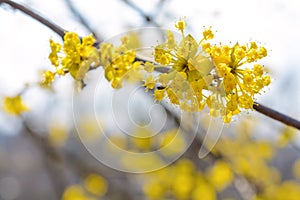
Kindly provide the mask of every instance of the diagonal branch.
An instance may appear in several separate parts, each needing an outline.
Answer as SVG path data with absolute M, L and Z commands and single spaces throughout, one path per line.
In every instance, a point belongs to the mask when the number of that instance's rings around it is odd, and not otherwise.
M 130 7 L 138 13 L 140 14 L 140 16 L 144 18 L 146 22 L 151 23 L 156 26 L 160 26 L 159 25 L 156 21 L 154 21 L 153 17 L 143 11 L 142 9 L 132 2 L 128 0 L 120 0 L 124 3 Z
M 41 154 L 43 155 L 42 158 L 44 163 L 54 190 L 55 190 L 57 198 L 62 196 L 60 195 L 62 195 L 65 188 L 69 183 L 68 183 L 64 174 L 58 169 L 58 165 L 64 164 L 63 163 L 63 157 L 58 150 L 53 147 L 48 141 L 48 140 L 40 135 L 35 133 L 25 119 L 22 119 L 22 124 L 24 129 L 23 133 L 25 137 L 31 140 L 35 146 L 39 149 Z
M 168 0 L 161 0 L 156 4 L 155 8 L 156 7 L 153 14 L 154 16 L 158 16 L 162 9 L 163 9 L 164 5 L 167 1 Z
M 0 0 L 0 5 L 3 3 L 10 5 L 13 8 L 19 10 L 25 14 L 29 16 L 38 21 L 49 28 L 56 33 L 57 33 L 62 39 L 65 33 L 65 30 L 59 26 L 45 18 L 38 14 L 36 13 L 38 12 L 34 11 L 30 8 L 28 8 L 18 3 L 14 2 L 10 0 Z
M 22 117 L 22 123 L 24 130 L 24 136 L 28 138 L 36 145 L 44 156 L 43 156 L 46 166 L 46 167 L 49 172 L 49 176 L 55 190 L 57 194 L 56 195 L 57 197 L 61 197 L 65 188 L 70 184 L 66 179 L 65 171 L 70 169 L 79 177 L 85 176 L 90 173 L 97 173 L 104 177 L 104 178 L 109 179 L 110 173 L 116 176 L 120 174 L 118 174 L 113 171 L 109 171 L 109 173 L 100 165 L 93 165 L 89 162 L 82 162 L 82 159 L 73 152 L 66 150 L 59 151 L 56 147 L 52 145 L 48 139 L 31 127 L 29 122 Z M 117 194 L 127 199 L 133 199 L 131 190 L 128 190 L 129 185 L 128 181 L 125 176 L 120 185 L 115 183 L 109 188 L 119 193 Z M 123 176 L 124 174 L 121 174 Z
M 96 35 L 96 31 L 92 28 L 90 24 L 86 19 L 75 6 L 74 6 L 72 1 L 70 0 L 65 0 L 65 2 L 69 9 L 72 13 L 78 20 L 88 31 L 92 33 L 97 41 L 100 41 L 101 39 L 97 33 Z
M 277 111 L 273 109 L 256 102 L 253 105 L 253 109 L 254 109 L 258 112 L 273 119 L 281 122 L 287 125 L 295 128 L 300 130 L 300 121 L 293 118 Z

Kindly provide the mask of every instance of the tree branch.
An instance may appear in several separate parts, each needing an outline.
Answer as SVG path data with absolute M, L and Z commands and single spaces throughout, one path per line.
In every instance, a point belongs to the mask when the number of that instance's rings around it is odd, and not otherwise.
M 100 41 L 101 39 L 88 22 L 75 6 L 74 6 L 72 1 L 70 0 L 65 0 L 65 2 L 67 6 L 72 13 L 78 20 L 88 31 L 92 33 L 97 41 Z
M 33 18 L 49 28 L 56 33 L 62 38 L 64 37 L 65 31 L 64 29 L 52 22 L 38 14 L 37 13 L 37 12 L 18 3 L 14 2 L 10 0 L 0 0 L 0 5 L 3 3 L 10 5 L 13 8 L 19 10 L 25 14 Z
M 128 189 L 129 185 L 124 174 L 113 171 L 107 171 L 99 165 L 94 165 L 89 162 L 83 162 L 82 159 L 73 152 L 70 152 L 66 150 L 62 151 L 57 150 L 49 141 L 48 139 L 37 132 L 30 126 L 29 122 L 22 118 L 22 124 L 24 128 L 24 135 L 32 141 L 40 150 L 43 156 L 47 170 L 49 171 L 49 176 L 56 192 L 58 197 L 62 195 L 64 190 L 69 183 L 66 181 L 65 172 L 66 169 L 71 169 L 77 176 L 81 178 L 85 176 L 90 173 L 97 173 L 99 174 L 111 182 L 114 181 L 114 183 L 110 189 L 114 191 L 126 199 L 133 199 L 132 193 Z M 116 180 L 109 180 L 111 175 L 112 174 L 116 176 L 121 174 L 124 179 L 121 184 L 118 184 Z M 126 185 L 126 187 L 123 186 Z
M 155 8 L 156 6 L 155 12 L 154 10 L 153 16 L 156 16 L 157 17 L 163 8 L 165 3 L 168 1 L 166 0 L 161 0 L 156 4 Z
M 132 2 L 131 2 L 128 0 L 120 0 L 123 2 L 134 10 L 142 16 L 146 22 L 151 23 L 156 26 L 159 26 L 159 24 L 155 21 L 152 19 L 154 18 L 144 12 L 142 9 Z
M 253 109 L 254 109 L 258 112 L 273 119 L 281 122 L 289 126 L 291 126 L 295 128 L 300 130 L 300 121 L 297 120 L 291 117 L 277 111 L 263 105 L 259 103 L 255 102 L 253 105 Z
M 43 155 L 42 158 L 49 176 L 52 186 L 56 193 L 57 198 L 61 197 L 65 188 L 68 184 L 63 173 L 60 170 L 58 166 L 63 164 L 63 156 L 49 143 L 47 139 L 38 134 L 33 131 L 28 123 L 23 119 L 22 118 L 22 122 L 24 130 L 23 133 L 26 138 L 30 139 L 35 146 L 39 149 L 41 154 Z

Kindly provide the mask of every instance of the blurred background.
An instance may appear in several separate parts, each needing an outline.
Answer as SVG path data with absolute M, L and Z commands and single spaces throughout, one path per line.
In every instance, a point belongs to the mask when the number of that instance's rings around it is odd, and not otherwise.
M 99 118 L 83 114 L 79 120 L 74 123 L 73 100 L 74 83 L 70 77 L 63 77 L 55 82 L 52 92 L 36 87 L 31 87 L 23 96 L 25 102 L 32 110 L 21 118 L 8 115 L 0 109 L 0 199 L 6 200 L 23 199 L 63 199 L 67 200 L 106 199 L 288 199 L 300 199 L 300 182 L 299 131 L 289 128 L 254 111 L 238 117 L 234 122 L 226 126 L 219 141 L 211 153 L 203 159 L 199 159 L 197 155 L 201 144 L 201 137 L 197 137 L 189 146 L 189 138 L 183 133 L 178 135 L 177 116 L 161 106 L 156 112 L 158 119 L 166 119 L 166 124 L 157 140 L 150 137 L 155 131 L 152 126 L 139 129 L 131 128 L 132 132 L 141 138 L 135 139 L 121 133 L 116 125 L 112 125 L 105 113 L 109 112 L 106 108 L 113 93 L 113 89 L 106 89 L 97 94 Z M 50 1 L 25 0 L 15 1 L 35 10 L 43 16 L 67 30 L 75 32 L 83 36 L 93 32 L 100 41 L 106 41 L 123 33 L 137 28 L 158 27 L 175 31 L 174 22 L 181 17 L 187 21 L 187 32 L 200 39 L 204 25 L 217 31 L 215 40 L 223 43 L 256 41 L 268 49 L 268 55 L 262 62 L 272 79 L 272 83 L 263 94 L 257 97 L 259 102 L 300 120 L 299 48 L 300 42 L 300 2 L 296 0 L 256 0 L 248 1 L 228 0 L 199 1 L 161 0 L 145 1 L 113 0 L 109 1 L 91 0 L 54 0 Z M 47 55 L 50 53 L 49 40 L 62 41 L 55 33 L 30 17 L 2 2 L 0 6 L 0 54 L 2 70 L 0 74 L 0 96 L 11 96 L 21 92 L 25 85 L 39 81 L 43 70 L 53 69 Z M 103 136 L 99 135 L 100 129 L 110 133 L 108 138 L 111 143 L 103 142 L 106 150 L 110 149 L 107 160 L 114 155 L 110 145 L 114 145 L 133 152 L 150 152 L 172 142 L 161 156 L 181 157 L 169 166 L 157 171 L 140 174 L 127 173 L 112 169 L 98 161 L 83 145 Z M 148 121 L 148 109 L 153 103 L 152 99 L 142 92 L 137 92 L 132 109 L 133 117 L 138 121 Z M 125 171 L 132 171 L 151 166 L 155 163 L 164 163 L 163 159 L 155 157 L 133 161 L 130 157 L 121 158 Z M 89 75 L 89 80 L 94 80 L 102 72 L 97 70 Z M 207 129 L 207 121 L 204 116 L 200 124 L 201 128 Z M 103 83 L 101 89 L 110 87 L 109 83 Z

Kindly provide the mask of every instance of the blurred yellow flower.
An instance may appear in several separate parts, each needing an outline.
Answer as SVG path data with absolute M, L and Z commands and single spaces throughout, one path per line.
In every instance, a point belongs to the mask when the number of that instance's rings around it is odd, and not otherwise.
M 182 33 L 182 36 L 184 36 L 184 29 L 185 29 L 187 25 L 186 21 L 180 19 L 180 20 L 175 23 L 175 27 Z
M 52 73 L 55 75 L 64 75 L 69 72 L 75 80 L 82 80 L 85 76 L 86 72 L 91 68 L 99 66 L 99 59 L 98 50 L 94 46 L 95 40 L 93 36 L 91 35 L 84 37 L 81 40 L 76 33 L 72 32 L 66 32 L 64 36 L 64 41 L 63 45 L 56 43 L 51 39 L 50 40 L 51 53 L 49 55 L 49 59 L 56 69 L 56 73 Z M 46 82 L 49 83 L 53 81 L 50 73 L 46 74 L 45 80 L 49 80 Z
M 51 123 L 49 126 L 48 130 L 49 132 L 49 141 L 55 146 L 59 146 L 57 147 L 63 146 L 66 142 L 68 138 L 68 130 L 66 126 L 61 124 L 55 123 Z
M 195 200 L 203 199 L 208 200 L 216 200 L 217 198 L 216 193 L 214 189 L 211 185 L 207 184 L 204 184 L 200 185 L 193 191 L 192 195 L 192 199 Z
M 280 147 L 286 147 L 289 143 L 293 141 L 293 138 L 294 140 L 297 134 L 297 132 L 295 128 L 290 127 L 286 126 L 287 127 L 284 127 L 281 133 L 280 132 L 277 138 L 277 145 Z
M 50 84 L 54 81 L 55 73 L 54 73 L 50 71 L 47 71 L 43 73 L 44 79 L 43 78 L 42 84 L 47 86 L 52 85 Z
M 184 138 L 184 134 L 180 131 L 177 129 L 173 129 L 161 134 L 160 141 L 161 152 L 165 155 L 168 156 L 177 155 L 184 151 L 185 146 L 186 148 L 186 143 Z
M 281 184 L 277 185 L 273 185 L 268 188 L 263 196 L 263 199 L 282 200 L 299 200 L 300 198 L 300 184 L 294 181 L 286 181 Z
M 17 96 L 9 97 L 4 97 L 3 100 L 3 107 L 4 111 L 8 113 L 9 114 L 15 115 L 19 115 L 29 110 L 29 108 L 24 104 L 22 99 L 20 95 L 15 95 Z
M 300 180 L 300 159 L 299 159 L 297 160 L 296 160 L 293 166 L 293 172 L 295 177 Z
M 103 196 L 107 192 L 108 186 L 107 181 L 101 176 L 97 174 L 90 174 L 85 178 L 84 182 L 84 186 L 88 192 L 89 192 L 95 195 L 99 196 Z
M 222 161 L 217 161 L 214 165 L 209 171 L 207 175 L 207 178 L 211 183 L 218 191 L 222 191 L 223 190 L 229 185 L 230 185 L 233 180 L 234 177 L 229 165 L 226 162 Z
M 154 143 L 152 135 L 151 135 L 152 133 L 150 129 L 146 128 L 144 128 L 140 127 L 135 130 L 131 138 L 130 136 L 130 141 L 133 146 L 133 148 L 136 148 L 137 150 L 144 151 L 149 151 L 152 149 L 150 148 L 154 146 Z
M 94 198 L 92 198 L 88 196 L 87 195 L 84 190 L 80 185 L 74 185 L 67 187 L 63 194 L 62 199 L 63 200 L 97 200 Z

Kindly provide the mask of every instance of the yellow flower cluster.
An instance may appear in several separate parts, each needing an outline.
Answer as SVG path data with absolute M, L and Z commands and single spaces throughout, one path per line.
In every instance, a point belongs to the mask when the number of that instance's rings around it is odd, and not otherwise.
M 103 197 L 107 191 L 108 187 L 108 184 L 106 180 L 101 176 L 97 174 L 92 173 L 87 176 L 84 180 L 82 184 L 70 185 L 72 186 L 67 187 L 63 194 L 62 199 L 63 200 L 72 200 L 76 199 L 81 200 L 92 200 L 101 199 L 102 195 Z
M 203 38 L 198 42 L 190 35 L 184 36 L 184 31 L 185 23 L 181 22 L 177 22 L 175 27 L 182 31 L 183 39 L 177 44 L 172 33 L 167 31 L 167 40 L 164 44 L 156 45 L 154 52 L 154 58 L 156 62 L 164 66 L 169 67 L 169 73 L 160 75 L 157 81 L 162 87 L 154 92 L 154 96 L 159 102 L 166 96 L 170 99 L 171 103 L 179 105 L 181 109 L 189 111 L 198 111 L 203 109 L 206 104 L 209 107 L 211 116 L 222 116 L 224 122 L 229 123 L 234 115 L 238 114 L 241 109 L 252 109 L 254 101 L 254 95 L 259 93 L 264 87 L 270 85 L 270 77 L 264 74 L 263 66 L 256 63 L 251 66 L 249 64 L 263 58 L 267 55 L 267 50 L 263 47 L 258 47 L 255 41 L 245 45 L 236 44 L 232 46 L 226 45 L 212 45 L 208 40 L 213 39 L 214 35 L 211 29 L 203 30 Z
M 239 45 L 238 43 L 231 47 L 226 45 L 222 46 L 215 46 L 209 47 L 209 45 L 205 45 L 204 51 L 209 53 L 214 64 L 218 84 L 216 88 L 218 92 L 216 92 L 211 96 L 211 100 L 216 102 L 209 105 L 212 111 L 220 111 L 220 114 L 224 116 L 224 121 L 230 121 L 232 115 L 240 112 L 240 108 L 248 109 L 252 109 L 254 95 L 260 92 L 262 88 L 270 84 L 270 77 L 262 74 L 264 74 L 264 70 L 262 66 L 254 63 L 253 68 L 245 68 L 244 65 L 254 62 L 266 56 L 268 51 L 263 47 L 258 47 L 254 41 L 250 43 L 245 45 Z
M 146 128 L 140 128 L 135 129 L 133 133 L 133 137 L 126 138 L 120 134 L 116 134 L 109 137 L 111 144 L 120 148 L 126 149 L 133 152 L 150 152 L 162 147 L 161 152 L 164 156 L 176 155 L 181 153 L 184 149 L 186 144 L 184 140 L 184 136 L 178 133 L 178 129 L 175 128 L 170 130 L 165 131 L 154 137 L 153 134 L 153 130 Z
M 136 60 L 136 52 L 131 48 L 135 45 L 129 39 L 134 37 L 125 36 L 120 39 L 122 43 L 119 47 L 115 47 L 109 43 L 102 43 L 99 50 L 100 54 L 100 63 L 105 71 L 105 76 L 108 81 L 110 81 L 113 88 L 120 88 L 122 85 L 122 81 L 127 80 L 142 80 L 140 72 L 142 63 Z M 138 43 L 138 42 L 134 40 L 134 43 Z
M 234 138 L 222 138 L 219 143 L 220 144 L 215 147 L 215 151 L 222 152 L 222 154 L 228 161 L 228 162 L 235 173 L 251 180 L 253 180 L 263 188 L 268 187 L 271 183 L 276 182 L 280 180 L 279 172 L 274 168 L 270 167 L 268 162 L 272 159 L 275 153 L 271 143 L 264 141 L 254 141 L 248 137 L 241 138 L 236 137 Z M 240 151 L 236 151 L 237 148 Z
M 282 162 L 279 166 L 274 161 L 281 155 L 277 154 L 278 147 L 276 141 L 260 139 L 256 127 L 261 122 L 252 120 L 244 120 L 223 133 L 220 139 L 209 156 L 202 160 L 182 158 L 169 166 L 157 171 L 142 175 L 144 193 L 148 199 L 158 200 L 163 199 L 227 199 L 240 199 L 227 194 L 233 194 L 234 187 L 241 191 L 249 191 L 249 193 L 244 193 L 244 199 L 262 200 L 271 199 L 287 199 L 296 200 L 300 198 L 300 159 L 296 160 L 293 165 L 294 178 L 285 176 L 293 170 L 289 170 L 291 163 L 287 162 L 285 166 L 289 169 L 283 168 Z M 255 133 L 256 139 L 252 138 Z
M 109 66 L 105 67 L 105 76 L 108 81 L 110 81 L 113 88 L 120 88 L 122 85 L 122 79 L 125 80 L 123 79 L 129 78 L 129 77 L 133 71 L 138 72 L 140 67 L 141 63 L 137 61 L 135 61 L 135 51 L 131 50 L 127 50 L 129 51 L 124 52 L 112 60 L 111 64 Z
M 54 81 L 56 73 L 54 71 L 54 73 L 51 71 L 45 71 L 43 74 L 43 80 L 41 84 L 43 86 L 50 86 L 53 81 Z
M 68 139 L 68 135 L 69 137 L 67 126 L 64 124 L 56 122 L 52 122 L 54 123 L 50 123 L 48 129 L 48 139 L 53 146 L 60 147 L 66 144 L 66 143 Z
M 19 115 L 29 110 L 29 108 L 24 104 L 20 95 L 15 95 L 17 96 L 9 97 L 4 97 L 3 100 L 3 107 L 4 111 L 8 113 L 9 114 L 15 115 Z
M 91 68 L 99 66 L 99 54 L 97 49 L 94 45 L 95 41 L 94 37 L 91 35 L 86 37 L 80 38 L 76 33 L 72 32 L 67 32 L 64 37 L 64 42 L 63 47 L 60 43 L 55 43 L 51 38 L 50 41 L 51 52 L 49 55 L 49 59 L 56 68 L 56 72 L 47 71 L 43 74 L 44 76 L 43 84 L 47 85 L 52 83 L 55 75 L 64 75 L 69 72 L 75 80 L 82 80 L 85 76 L 86 72 Z
M 122 158 L 120 158 L 120 163 L 124 169 L 133 172 L 148 172 L 166 166 L 168 161 L 172 158 L 180 156 L 187 146 L 188 145 L 185 138 L 185 135 L 176 128 L 175 128 L 161 132 L 158 134 L 148 127 L 140 127 L 132 130 L 134 131 L 129 136 L 122 133 L 115 133 L 108 135 L 109 142 L 104 143 L 104 148 L 106 148 L 106 153 L 112 157 L 116 156 L 120 156 L 120 149 L 131 153 L 122 154 Z M 139 155 L 146 155 L 144 156 L 136 156 L 138 152 L 142 154 Z
M 186 27 L 186 21 L 180 20 L 174 25 L 182 34 L 182 41 L 176 41 L 172 31 L 167 31 L 167 40 L 162 44 L 157 45 L 154 49 L 154 59 L 155 63 L 146 62 L 136 58 L 136 48 L 139 43 L 136 37 L 129 35 L 121 38 L 122 45 L 116 47 L 110 43 L 101 43 L 99 50 L 94 46 L 95 40 L 91 35 L 80 39 L 77 34 L 71 32 L 65 33 L 63 46 L 50 40 L 50 46 L 52 51 L 49 56 L 50 61 L 56 68 L 55 72 L 48 71 L 44 73 L 43 85 L 50 85 L 54 80 L 56 74 L 61 75 L 68 73 L 72 75 L 74 79 L 80 81 L 84 78 L 87 71 L 101 65 L 105 72 L 105 77 L 111 84 L 113 88 L 121 88 L 123 80 L 136 81 L 143 81 L 147 91 L 154 89 L 154 98 L 161 102 L 166 96 L 171 103 L 177 105 L 183 110 L 193 112 L 201 111 L 205 106 L 209 107 L 211 116 L 221 116 L 224 122 L 228 123 L 232 120 L 232 116 L 238 114 L 243 109 L 253 109 L 254 97 L 257 94 L 266 86 L 270 85 L 270 77 L 265 74 L 263 66 L 255 62 L 267 56 L 267 50 L 263 47 L 259 47 L 254 41 L 244 45 L 237 44 L 233 45 L 213 45 L 208 41 L 214 38 L 214 34 L 210 28 L 203 31 L 203 38 L 198 41 L 189 34 L 185 36 L 184 31 Z M 152 72 L 157 67 L 164 67 L 169 71 L 158 75 Z M 63 53 L 65 55 L 60 57 L 59 53 Z
M 122 45 L 115 47 L 110 43 L 101 43 L 99 50 L 94 46 L 95 40 L 92 35 L 81 38 L 75 33 L 71 32 L 67 32 L 64 37 L 64 41 L 63 45 L 56 43 L 50 39 L 51 52 L 49 55 L 49 59 L 56 68 L 56 72 L 47 71 L 43 74 L 44 78 L 41 85 L 49 85 L 54 81 L 55 75 L 63 75 L 70 73 L 75 80 L 81 81 L 89 70 L 102 66 L 105 71 L 105 76 L 108 81 L 110 81 L 113 88 L 120 88 L 123 80 L 141 80 L 142 78 L 140 71 L 142 62 L 136 61 L 136 53 L 134 49 L 139 45 L 139 39 L 133 34 L 128 35 L 121 38 Z M 149 70 L 150 65 L 144 66 Z
M 183 38 L 181 42 L 177 45 L 171 32 L 168 32 L 168 38 L 165 43 L 155 47 L 154 56 L 155 61 L 160 64 L 166 66 L 171 66 L 171 68 L 167 74 L 161 74 L 156 81 L 161 84 L 162 88 L 154 92 L 154 97 L 159 101 L 161 101 L 165 95 L 170 99 L 171 103 L 180 105 L 181 109 L 191 111 L 197 111 L 202 110 L 205 104 L 202 91 L 204 89 L 208 89 L 208 82 L 212 79 L 209 73 L 212 69 L 213 65 L 208 56 L 205 56 L 198 51 L 199 46 L 195 39 L 190 35 Z M 174 48 L 167 48 L 171 46 Z
M 289 172 L 289 164 L 285 165 L 288 169 L 284 169 L 273 162 L 279 155 L 277 152 L 279 146 L 276 141 L 259 139 L 259 137 L 253 140 L 253 134 L 257 134 L 256 128 L 259 121 L 248 121 L 242 121 L 230 133 L 230 137 L 226 131 L 222 136 L 217 144 L 214 148 L 213 152 L 217 154 L 221 155 L 233 172 L 239 177 L 243 177 L 249 181 L 249 185 L 260 189 L 253 192 L 251 199 L 257 200 L 274 199 L 293 199 L 295 200 L 300 198 L 300 182 L 292 178 L 288 179 L 287 178 L 285 173 Z M 296 161 L 294 165 L 294 170 L 295 178 L 297 178 L 297 171 L 299 174 L 299 161 Z M 281 131 L 280 134 L 284 134 Z
M 200 199 L 213 200 L 217 199 L 217 193 L 222 191 L 232 183 L 233 179 L 233 174 L 227 163 L 220 161 L 217 162 L 206 170 L 202 172 L 202 171 L 196 169 L 196 167 L 192 161 L 187 159 L 181 159 L 174 164 L 158 171 L 145 175 L 145 182 L 143 186 L 144 192 L 149 199 L 164 199 L 168 198 L 181 200 L 186 199 Z

